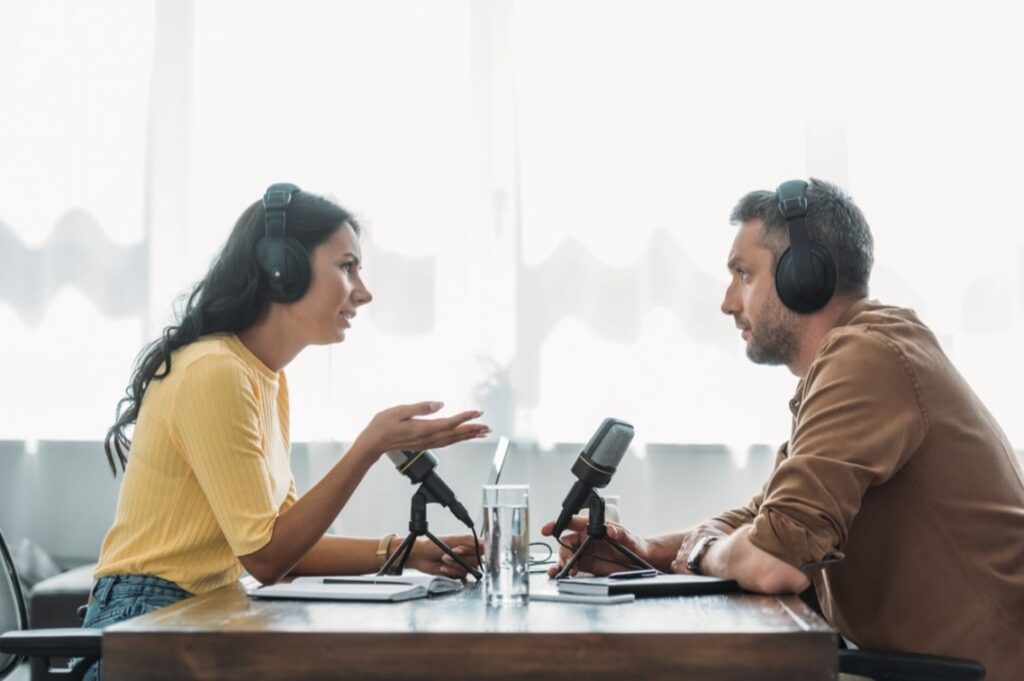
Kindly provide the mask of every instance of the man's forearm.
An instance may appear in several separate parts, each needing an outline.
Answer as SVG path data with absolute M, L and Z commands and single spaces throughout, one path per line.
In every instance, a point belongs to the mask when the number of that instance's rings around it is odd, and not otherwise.
M 655 536 L 647 539 L 648 547 L 646 558 L 653 566 L 664 572 L 669 572 L 685 542 L 688 551 L 702 536 L 710 535 L 723 536 L 731 534 L 734 530 L 731 526 L 713 519 L 709 519 L 683 531 Z
M 748 538 L 752 525 L 744 525 L 726 538 L 714 543 L 705 555 L 701 563 L 701 570 L 704 574 L 736 580 L 744 589 L 762 593 L 799 593 L 809 585 L 809 580 L 805 574 L 795 567 L 771 555 L 755 546 Z

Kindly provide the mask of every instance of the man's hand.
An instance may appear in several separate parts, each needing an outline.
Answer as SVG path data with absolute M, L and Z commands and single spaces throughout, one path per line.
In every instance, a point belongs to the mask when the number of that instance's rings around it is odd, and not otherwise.
M 701 572 L 711 576 L 733 579 L 745 590 L 768 594 L 799 593 L 809 585 L 809 579 L 802 571 L 756 547 L 748 538 L 753 526 L 748 524 L 739 528 L 727 537 L 714 543 L 705 554 L 701 564 Z M 681 570 L 685 570 L 686 558 L 681 551 L 673 565 L 673 569 L 682 564 Z
M 680 547 L 676 556 L 670 567 L 672 572 L 682 574 L 689 574 L 687 563 L 689 554 L 700 539 L 706 536 L 713 536 L 722 538 L 727 537 L 729 533 L 718 524 L 702 523 L 682 533 Z
M 594 541 L 585 554 L 576 562 L 571 570 L 569 575 L 576 575 L 580 570 L 597 575 L 601 575 L 633 568 L 628 558 L 606 542 Z M 587 516 L 574 516 L 568 526 L 569 532 L 562 534 L 557 565 L 548 569 L 548 575 L 553 578 L 564 566 L 583 540 L 589 520 Z M 608 536 L 646 560 L 649 547 L 647 540 L 633 534 L 620 525 L 610 521 L 606 523 Z M 554 522 L 550 522 L 541 527 L 541 533 L 546 536 L 551 536 L 554 528 Z

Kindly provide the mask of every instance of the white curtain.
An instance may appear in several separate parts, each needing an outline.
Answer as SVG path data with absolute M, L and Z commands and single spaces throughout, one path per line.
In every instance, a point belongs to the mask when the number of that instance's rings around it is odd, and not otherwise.
M 1024 87 L 1018 73 L 1024 50 L 1014 33 L 1022 11 L 1003 3 L 977 3 L 969 13 L 937 5 L 858 3 L 515 2 L 511 0 L 295 2 L 34 3 L 8 0 L 0 9 L 0 194 L 0 355 L 9 360 L 0 402 L 0 438 L 98 439 L 109 422 L 138 347 L 171 320 L 171 301 L 201 276 L 244 207 L 272 182 L 285 180 L 334 196 L 367 224 L 366 271 L 376 298 L 339 347 L 310 349 L 290 367 L 295 439 L 346 442 L 381 408 L 403 401 L 442 399 L 453 409 L 481 406 L 498 432 L 547 444 L 584 440 L 606 414 L 633 421 L 641 443 L 725 443 L 737 450 L 786 438 L 792 378 L 785 369 L 751 366 L 731 323 L 719 310 L 733 230 L 726 218 L 743 192 L 810 175 L 840 182 L 864 209 L 876 238 L 875 297 L 916 308 L 1018 447 L 1024 444 L 1015 386 L 1024 372 L 1024 231 L 1014 201 L 1024 181 Z
M 0 5 L 0 356 L 4 362 L 0 391 L 0 439 L 98 439 L 112 420 L 114 404 L 126 386 L 129 367 L 144 338 L 149 270 L 145 197 L 148 92 L 152 68 L 154 13 L 150 3 L 4 0 Z

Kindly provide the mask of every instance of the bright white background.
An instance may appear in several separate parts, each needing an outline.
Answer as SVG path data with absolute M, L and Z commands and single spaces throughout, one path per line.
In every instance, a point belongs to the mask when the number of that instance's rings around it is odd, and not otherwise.
M 339 347 L 309 349 L 290 368 L 295 440 L 350 441 L 377 410 L 405 400 L 442 399 L 453 408 L 484 407 L 497 432 L 543 444 L 583 441 L 606 414 L 631 420 L 642 443 L 723 443 L 742 453 L 749 444 L 784 441 L 789 425 L 786 402 L 796 382 L 784 369 L 751 366 L 730 321 L 718 312 L 730 239 L 729 210 L 744 192 L 808 174 L 834 180 L 852 193 L 873 226 L 876 241 L 875 298 L 916 308 L 1015 443 L 1024 446 L 1018 391 L 1024 363 L 1024 227 L 1018 205 L 1024 181 L 1024 47 L 1016 34 L 1024 16 L 1015 3 L 955 3 L 387 1 L 383 2 L 0 1 L 0 267 L 26 258 L 43 270 L 29 280 L 0 274 L 0 439 L 101 439 L 139 349 L 171 320 L 171 302 L 202 275 L 240 213 L 270 182 L 287 180 L 334 197 L 361 216 L 368 229 L 366 272 L 377 299 Z M 141 277 L 119 284 L 146 288 L 146 303 L 126 313 L 106 314 L 101 284 L 117 267 L 94 267 L 78 281 L 60 278 L 74 258 L 102 260 L 142 244 Z M 99 230 L 55 229 L 74 210 L 90 216 Z

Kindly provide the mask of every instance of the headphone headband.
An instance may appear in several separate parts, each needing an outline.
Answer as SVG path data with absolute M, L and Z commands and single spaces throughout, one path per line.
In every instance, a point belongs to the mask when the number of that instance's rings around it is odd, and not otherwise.
M 776 288 L 783 303 L 789 308 L 800 313 L 811 313 L 825 306 L 832 296 L 836 285 L 836 268 L 834 260 L 826 247 L 810 239 L 807 230 L 806 220 L 808 205 L 806 194 L 808 183 L 803 180 L 791 180 L 780 185 L 776 191 L 779 210 L 786 223 L 790 244 L 789 248 L 780 257 L 776 267 Z
M 806 297 L 812 295 L 817 287 L 814 278 L 814 273 L 811 261 L 811 249 L 806 227 L 806 217 L 808 206 L 806 195 L 807 183 L 801 179 L 784 182 L 777 190 L 779 209 L 787 223 L 787 230 L 789 235 L 791 256 L 794 261 L 794 282 L 800 294 Z
M 286 214 L 295 192 L 299 191 L 299 187 L 290 183 L 277 183 L 270 186 L 263 196 L 262 203 L 265 213 L 265 233 L 257 243 L 255 255 L 258 264 L 264 275 L 271 300 L 286 303 L 293 302 L 302 296 L 308 288 L 311 280 L 309 257 L 301 243 L 286 233 Z
M 262 202 L 265 212 L 266 237 L 275 238 L 281 238 L 285 237 L 286 219 L 286 212 L 294 192 L 299 191 L 299 187 L 290 183 L 277 183 L 270 186 L 265 192 Z
M 780 185 L 777 190 L 780 211 L 786 220 L 806 217 L 808 206 L 806 196 L 807 183 L 802 180 L 791 180 Z

